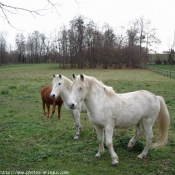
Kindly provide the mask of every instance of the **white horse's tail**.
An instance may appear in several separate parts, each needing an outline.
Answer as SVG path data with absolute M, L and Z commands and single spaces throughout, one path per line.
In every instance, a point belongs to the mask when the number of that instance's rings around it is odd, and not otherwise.
M 160 104 L 160 111 L 158 117 L 158 138 L 159 138 L 157 142 L 154 144 L 153 144 L 152 148 L 158 148 L 163 146 L 167 144 L 168 140 L 168 134 L 170 122 L 170 118 L 168 110 L 164 100 L 161 96 L 156 96 L 159 98 Z

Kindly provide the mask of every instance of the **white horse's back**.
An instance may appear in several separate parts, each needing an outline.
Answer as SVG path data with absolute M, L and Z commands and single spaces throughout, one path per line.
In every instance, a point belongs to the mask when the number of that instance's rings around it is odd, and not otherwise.
M 160 109 L 160 107 L 159 98 L 153 94 L 148 91 L 142 90 L 141 91 L 129 92 L 131 93 L 116 94 L 116 99 L 114 99 L 115 102 L 113 108 L 109 108 L 114 111 L 114 113 L 116 120 L 115 127 L 120 128 L 127 128 L 137 124 L 140 120 L 144 119 L 151 118 L 153 123 L 154 123 L 159 113 Z

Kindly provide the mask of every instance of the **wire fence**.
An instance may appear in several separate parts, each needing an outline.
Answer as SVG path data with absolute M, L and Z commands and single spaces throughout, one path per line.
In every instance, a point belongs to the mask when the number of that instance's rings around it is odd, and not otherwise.
M 148 69 L 162 75 L 170 78 L 174 78 L 175 80 L 175 71 L 168 70 L 156 68 L 149 66 L 147 66 L 147 70 Z

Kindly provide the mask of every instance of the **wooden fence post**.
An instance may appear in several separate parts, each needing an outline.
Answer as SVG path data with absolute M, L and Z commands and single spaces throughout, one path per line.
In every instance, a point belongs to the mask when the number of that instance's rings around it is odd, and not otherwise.
M 147 66 L 146 68 L 161 75 L 166 76 L 171 78 L 175 78 L 175 71 L 161 69 L 157 68 L 152 68 L 154 67 Z

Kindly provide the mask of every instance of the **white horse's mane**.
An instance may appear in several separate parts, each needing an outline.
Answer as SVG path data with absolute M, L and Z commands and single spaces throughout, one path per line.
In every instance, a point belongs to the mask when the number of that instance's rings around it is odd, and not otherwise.
M 100 81 L 94 77 L 90 77 L 89 75 L 89 81 L 90 79 L 89 84 L 91 87 L 92 85 L 92 84 L 96 83 L 100 88 L 110 96 L 114 96 L 112 95 L 116 94 L 112 87 L 108 86 L 107 86 L 101 81 Z M 86 77 L 87 79 L 87 76 Z

